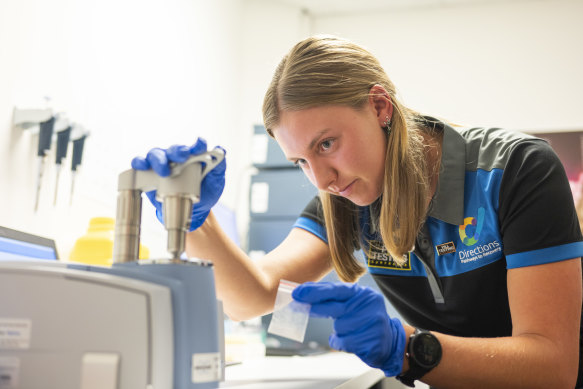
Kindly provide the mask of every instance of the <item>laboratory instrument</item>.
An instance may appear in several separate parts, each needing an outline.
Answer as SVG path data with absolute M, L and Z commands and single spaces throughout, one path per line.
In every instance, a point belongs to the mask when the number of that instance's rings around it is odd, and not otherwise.
M 34 109 L 26 108 L 22 108 L 14 107 L 13 112 L 12 123 L 13 127 L 18 128 L 25 130 L 30 128 L 37 127 L 39 123 L 44 122 L 48 120 L 53 116 L 53 112 L 51 108 Z
M 195 143 L 191 146 L 179 145 L 173 145 L 166 150 L 158 148 L 150 150 L 146 158 L 136 157 L 131 162 L 132 168 L 139 170 L 147 170 L 151 169 L 164 178 L 170 174 L 170 167 L 169 162 L 181 164 L 194 155 L 199 155 L 207 152 L 207 144 L 205 139 L 199 137 Z M 196 205 L 192 207 L 191 222 L 189 231 L 193 231 L 202 225 L 209 214 L 211 209 L 218 201 L 223 191 L 225 183 L 225 176 L 226 162 L 224 158 L 206 177 L 201 188 L 205 194 Z M 156 199 L 156 191 L 150 191 L 145 193 L 156 209 L 156 217 L 164 224 L 162 204 Z M 219 146 L 217 148 L 222 150 L 223 155 L 225 150 Z
M 211 263 L 195 259 L 183 259 L 185 233 L 189 227 L 192 203 L 199 200 L 201 181 L 225 156 L 221 149 L 190 157 L 184 164 L 172 166 L 171 176 L 162 178 L 151 171 L 128 170 L 119 174 L 118 197 L 114 244 L 114 264 L 110 267 L 32 260 L 0 261 L 0 374 L 4 387 L 33 389 L 52 387 L 63 389 L 109 389 L 158 388 L 197 389 L 216 388 L 224 375 L 224 354 L 221 334 L 223 315 L 216 297 L 213 267 Z M 156 190 L 163 205 L 164 226 L 168 232 L 169 259 L 138 261 L 141 215 L 141 191 Z
M 57 132 L 57 140 L 55 157 L 56 157 L 55 163 L 56 169 L 56 173 L 55 188 L 53 205 L 56 205 L 57 199 L 59 180 L 62 163 L 62 159 L 66 158 L 72 127 L 69 126 L 64 129 Z
M 39 202 L 40 194 L 46 154 L 50 150 L 53 133 L 54 126 L 56 119 L 55 115 L 51 117 L 51 118 L 44 122 L 40 123 L 38 144 L 37 153 L 39 163 L 38 164 L 37 180 L 36 187 L 35 204 L 34 208 L 35 212 L 38 210 L 38 206 Z
M 88 133 L 84 133 L 79 137 L 72 140 L 73 145 L 71 167 L 71 177 L 70 200 L 70 204 L 72 204 L 73 198 L 75 180 L 78 168 L 81 163 L 84 149 L 84 145 L 85 141 L 88 136 Z

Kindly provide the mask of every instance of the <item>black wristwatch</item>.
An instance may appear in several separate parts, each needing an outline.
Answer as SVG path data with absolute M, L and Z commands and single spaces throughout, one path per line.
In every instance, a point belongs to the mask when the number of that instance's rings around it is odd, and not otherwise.
M 439 340 L 432 334 L 428 331 L 416 329 L 414 333 L 410 336 L 406 354 L 409 364 L 409 370 L 395 377 L 405 385 L 412 387 L 416 386 L 414 382 L 422 377 L 439 364 L 442 356 L 442 349 Z

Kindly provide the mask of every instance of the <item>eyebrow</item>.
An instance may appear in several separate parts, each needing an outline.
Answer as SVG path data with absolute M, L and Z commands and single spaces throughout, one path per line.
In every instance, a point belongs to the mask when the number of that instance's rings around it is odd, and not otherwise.
M 331 130 L 329 127 L 318 132 L 316 136 L 313 138 L 308 147 L 308 150 L 314 149 L 313 148 L 318 141 L 318 140 L 322 138 L 323 135 Z
M 319 131 L 316 135 L 310 142 L 308 146 L 307 150 L 312 150 L 317 142 L 322 138 L 322 136 L 331 130 L 330 128 L 326 128 L 324 129 Z M 298 159 L 297 157 L 293 157 L 287 158 L 286 156 L 286 159 L 293 162 Z

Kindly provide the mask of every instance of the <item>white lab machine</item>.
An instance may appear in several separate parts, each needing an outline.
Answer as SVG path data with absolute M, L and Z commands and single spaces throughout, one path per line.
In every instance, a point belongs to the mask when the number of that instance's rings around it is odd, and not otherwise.
M 174 166 L 170 177 L 162 178 L 151 171 L 128 170 L 120 175 L 114 246 L 113 267 L 104 267 L 37 260 L 3 260 L 0 253 L 0 389 L 139 389 L 194 389 L 217 388 L 224 375 L 224 356 L 222 352 L 222 312 L 216 299 L 213 265 L 205 261 L 181 259 L 192 206 L 200 197 L 200 184 L 205 175 L 224 158 L 224 153 L 218 149 L 190 158 L 186 163 Z M 138 261 L 141 211 L 141 192 L 157 189 L 159 200 L 163 203 L 170 259 Z

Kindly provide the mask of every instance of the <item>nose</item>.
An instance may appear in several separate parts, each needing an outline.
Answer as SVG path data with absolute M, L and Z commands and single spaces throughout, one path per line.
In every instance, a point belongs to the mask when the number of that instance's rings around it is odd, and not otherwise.
M 334 185 L 337 175 L 334 168 L 323 162 L 311 161 L 310 164 L 310 170 L 308 174 L 308 177 L 314 186 L 316 186 L 319 190 L 328 191 L 333 191 Z

